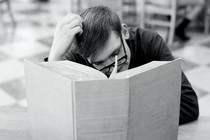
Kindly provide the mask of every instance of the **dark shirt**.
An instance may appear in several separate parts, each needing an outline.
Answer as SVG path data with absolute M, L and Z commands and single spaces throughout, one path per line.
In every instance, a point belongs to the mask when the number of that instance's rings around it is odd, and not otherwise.
M 154 60 L 162 61 L 166 61 L 173 60 L 174 58 L 171 53 L 171 52 L 161 37 L 157 33 L 142 29 L 138 28 L 129 28 L 130 36 L 128 40 L 126 40 L 131 52 L 131 58 L 130 62 L 129 69 L 137 67 L 145 64 Z M 181 124 L 189 122 L 194 120 L 198 118 L 199 114 L 198 100 L 195 91 L 193 90 L 191 85 L 186 77 L 182 71 L 181 97 L 180 114 L 179 124 Z M 67 55 L 69 56 L 64 58 L 72 61 L 82 64 L 86 65 L 91 66 L 91 65 L 88 61 L 78 54 L 71 52 L 71 55 Z
M 131 28 L 130 31 L 130 39 L 126 41 L 131 51 L 131 58 L 130 67 L 128 68 L 132 68 L 145 64 L 154 60 L 163 61 L 173 60 L 174 58 L 171 53 L 171 52 L 161 37 L 156 33 L 141 29 L 137 28 Z M 193 90 L 191 85 L 183 72 L 182 73 L 181 96 L 180 113 L 179 125 L 180 124 L 186 123 L 194 120 L 198 118 L 199 114 L 199 110 L 198 101 L 195 91 Z

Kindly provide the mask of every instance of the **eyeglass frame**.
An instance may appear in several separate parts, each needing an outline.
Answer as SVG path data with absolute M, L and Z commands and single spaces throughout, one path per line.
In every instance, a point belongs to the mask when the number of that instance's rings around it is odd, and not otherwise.
M 126 62 L 128 57 L 126 51 L 125 46 L 121 35 L 120 38 L 120 39 L 122 43 L 122 45 L 125 55 L 117 60 L 119 62 L 124 59 L 126 60 L 122 63 L 118 65 L 118 66 L 122 65 Z M 104 67 L 104 68 L 99 69 L 99 71 L 103 71 L 105 69 L 109 69 L 105 72 L 109 72 L 112 66 L 113 68 L 115 64 L 115 62 L 114 62 L 110 64 L 109 65 Z

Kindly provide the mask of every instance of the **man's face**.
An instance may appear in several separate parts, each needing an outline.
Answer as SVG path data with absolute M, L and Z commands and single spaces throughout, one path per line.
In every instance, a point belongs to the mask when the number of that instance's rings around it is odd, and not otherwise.
M 116 54 L 118 56 L 118 60 L 121 58 L 123 58 L 123 64 L 119 65 L 118 66 L 118 72 L 120 72 L 128 69 L 130 62 L 130 49 L 129 49 L 127 44 L 124 38 L 124 36 L 120 37 L 113 32 L 111 32 L 111 33 L 108 40 L 105 45 L 103 49 L 98 52 L 94 57 L 88 57 L 89 62 L 95 67 L 99 70 L 100 70 L 104 73 L 109 76 L 111 73 L 114 67 L 113 67 L 114 65 L 111 66 L 109 70 L 110 71 L 103 70 L 103 68 L 108 66 L 114 62 L 115 62 L 115 58 Z M 127 58 L 125 58 L 125 55 L 127 55 Z

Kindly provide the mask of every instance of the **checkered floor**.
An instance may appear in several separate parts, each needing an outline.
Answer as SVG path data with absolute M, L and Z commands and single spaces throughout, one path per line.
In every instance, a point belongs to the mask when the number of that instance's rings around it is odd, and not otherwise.
M 52 42 L 53 34 L 57 20 L 62 17 L 66 14 L 66 9 L 64 4 L 57 0 L 58 1 L 53 0 L 49 3 L 36 3 L 31 0 L 12 0 L 12 6 L 14 13 L 15 18 L 17 25 L 15 29 L 13 29 L 11 24 L 10 19 L 6 12 L 4 14 L 4 21 L 7 23 L 4 25 L 0 24 L 0 94 L 0 106 L 12 106 L 27 107 L 27 104 L 25 92 L 25 85 L 24 76 L 23 59 L 29 59 L 38 61 L 42 61 L 44 57 L 48 56 L 50 48 Z M 191 83 L 196 91 L 199 98 L 200 108 L 200 114 L 204 116 L 206 115 L 210 116 L 210 108 L 209 110 L 210 102 L 210 35 L 205 35 L 201 32 L 190 32 L 191 40 L 184 44 L 179 42 L 175 42 L 174 45 L 170 47 L 175 57 L 181 57 L 183 60 L 182 66 L 185 73 Z

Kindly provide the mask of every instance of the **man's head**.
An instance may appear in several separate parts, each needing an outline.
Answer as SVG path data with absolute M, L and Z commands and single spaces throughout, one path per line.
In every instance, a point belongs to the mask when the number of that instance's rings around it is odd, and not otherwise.
M 125 55 L 126 51 L 124 46 L 123 46 L 125 42 L 123 39 L 122 30 L 123 30 L 121 22 L 117 14 L 107 7 L 101 6 L 96 6 L 98 7 L 93 7 L 89 8 L 83 12 L 79 15 L 83 18 L 83 32 L 81 35 L 77 35 L 76 37 L 77 45 L 76 49 L 80 55 L 81 54 L 84 58 L 86 58 L 99 70 L 105 66 L 109 65 L 109 64 L 113 63 L 114 54 L 115 55 L 119 55 L 118 58 L 121 58 L 121 56 Z

